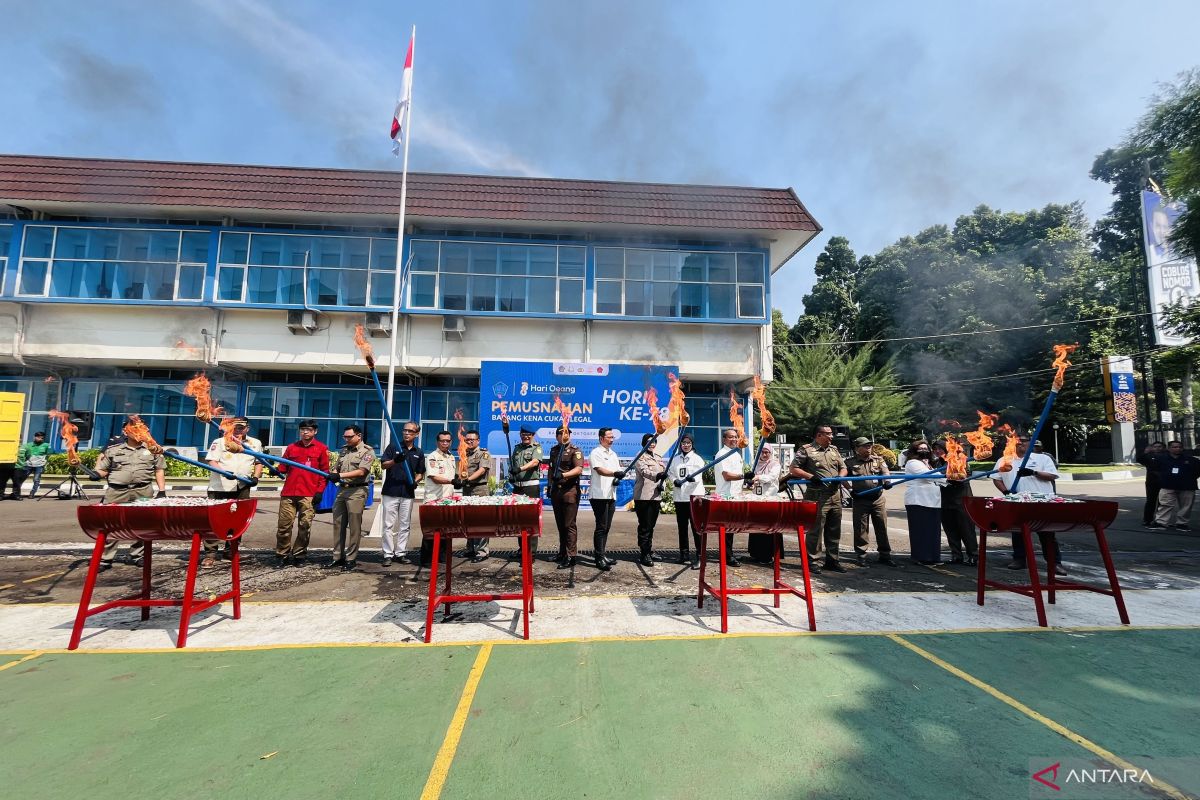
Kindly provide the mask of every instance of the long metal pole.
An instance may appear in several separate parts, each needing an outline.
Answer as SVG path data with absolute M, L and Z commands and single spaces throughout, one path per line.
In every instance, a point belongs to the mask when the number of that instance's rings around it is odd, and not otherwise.
M 387 389 L 385 400 L 385 412 L 389 417 L 394 398 L 399 312 L 403 279 L 403 248 L 407 187 L 407 174 L 410 142 L 412 137 L 411 118 L 412 104 L 412 82 L 415 76 L 415 24 L 412 28 L 411 46 L 413 55 L 413 69 L 409 76 L 408 101 L 402 127 L 402 134 L 404 138 L 404 150 L 402 172 L 402 183 L 397 238 L 392 310 Z M 383 448 L 388 444 L 391 425 L 383 433 Z M 377 375 L 375 379 L 378 386 Z

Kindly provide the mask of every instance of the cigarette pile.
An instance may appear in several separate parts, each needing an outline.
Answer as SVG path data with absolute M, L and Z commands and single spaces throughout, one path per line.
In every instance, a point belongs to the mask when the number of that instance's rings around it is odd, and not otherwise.
M 522 495 L 484 496 L 464 496 L 456 494 L 446 498 L 425 501 L 422 505 L 443 506 L 496 506 L 529 505 L 536 504 L 539 500 Z
M 176 496 L 163 498 L 141 498 L 128 502 L 108 505 L 135 506 L 169 506 L 178 507 L 201 506 L 211 506 L 234 502 L 227 499 L 211 499 L 203 497 L 192 497 Z
M 1007 495 L 996 499 L 1007 502 L 1026 503 L 1079 503 L 1085 501 L 1067 498 L 1061 496 L 1030 492 L 1021 492 L 1013 494 Z
M 704 496 L 709 500 L 735 502 L 745 502 L 772 503 L 791 502 L 786 496 L 774 495 L 776 496 L 760 495 L 755 494 L 752 492 L 747 492 L 728 497 L 713 493 Z

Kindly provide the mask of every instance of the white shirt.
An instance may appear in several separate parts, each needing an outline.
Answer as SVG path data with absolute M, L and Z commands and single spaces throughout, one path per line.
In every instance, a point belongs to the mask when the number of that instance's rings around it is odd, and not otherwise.
M 596 472 L 595 467 L 600 467 L 611 472 L 619 471 L 621 467 L 619 458 L 613 449 L 602 446 L 598 446 L 590 452 L 588 459 L 591 467 L 589 496 L 591 499 L 604 500 L 614 499 L 615 479 L 611 476 L 606 476 Z
M 740 450 L 733 449 L 733 454 L 716 463 L 713 468 L 715 475 L 716 493 L 723 497 L 733 497 L 742 492 L 744 485 L 741 477 L 731 481 L 724 478 L 722 472 L 737 473 L 740 477 L 744 470 L 744 462 Z M 716 458 L 720 458 L 730 451 L 729 447 L 717 452 Z
M 773 459 L 765 464 L 760 461 L 756 466 L 754 473 L 754 479 L 751 490 L 754 494 L 764 496 L 779 496 L 779 485 L 782 474 L 782 466 L 778 460 Z
M 1051 482 L 1035 476 L 1027 476 L 1021 478 L 1016 491 L 1055 495 L 1054 487 Z M 1058 474 L 1056 465 L 1048 454 L 1030 453 L 1027 468 L 1039 472 L 1052 474 L 1057 478 Z M 1023 456 L 1019 456 L 1013 463 L 1013 468 L 1007 472 L 996 473 L 1006 488 L 1011 489 L 1017 477 L 1017 473 Z
M 910 505 L 937 508 L 941 508 L 941 496 L 940 487 L 947 484 L 945 478 L 924 478 L 906 482 L 904 505 Z M 905 464 L 905 474 L 910 475 L 921 474 L 931 471 L 931 467 L 925 462 L 918 458 L 911 458 Z
M 452 479 L 455 474 L 455 467 L 456 461 L 453 453 L 443 453 L 438 449 L 426 456 L 425 501 L 447 498 L 452 496 L 455 490 L 451 484 L 439 483 L 433 480 L 434 476 L 445 479 Z
M 232 453 L 226 450 L 224 437 L 212 441 L 205 458 L 206 462 L 220 461 L 219 468 L 246 477 L 252 477 L 257 459 L 245 453 Z M 243 486 L 242 482 L 224 477 L 214 473 L 210 473 L 209 491 L 237 491 Z M 255 438 L 247 436 L 242 442 L 244 446 L 262 453 L 262 443 Z
M 702 475 L 698 475 L 687 481 L 680 487 L 675 487 L 673 481 L 694 472 L 704 465 L 705 460 L 694 451 L 685 454 L 680 452 L 673 457 L 667 469 L 668 479 L 673 490 L 673 501 L 678 502 L 689 502 L 692 496 L 704 495 L 706 491 L 702 479 Z

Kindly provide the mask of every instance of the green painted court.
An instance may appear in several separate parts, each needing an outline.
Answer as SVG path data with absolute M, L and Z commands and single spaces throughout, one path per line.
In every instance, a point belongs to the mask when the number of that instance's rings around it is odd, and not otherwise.
M 1194 678 L 1200 658 L 1200 629 L 1069 632 L 751 636 L 483 645 L 329 647 L 130 653 L 46 653 L 17 664 L 27 653 L 0 655 L 0 780 L 6 797 L 173 798 L 481 798 L 992 798 L 1067 796 L 1031 783 L 1031 771 L 1062 759 L 1093 759 L 1101 767 L 1123 762 L 1151 771 L 1160 789 L 1104 786 L 1102 797 L 1200 796 L 1200 699 Z

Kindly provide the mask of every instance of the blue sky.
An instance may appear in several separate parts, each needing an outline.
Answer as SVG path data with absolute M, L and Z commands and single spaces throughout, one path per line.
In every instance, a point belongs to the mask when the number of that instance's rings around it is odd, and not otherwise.
M 1200 63 L 1194 34 L 1200 27 L 1200 2 L 1159 2 L 1152 5 L 1098 0 L 987 3 L 647 2 L 596 0 L 525 2 L 318 2 L 311 0 L 72 1 L 4 2 L 5 44 L 0 53 L 8 112 L 0 131 L 0 152 L 83 156 L 398 169 L 386 136 L 410 26 L 417 25 L 411 169 L 619 180 L 792 186 L 826 230 L 776 275 L 775 303 L 791 322 L 801 313 L 815 258 L 831 235 L 846 235 L 860 256 L 934 223 L 947 223 L 981 203 L 1012 211 L 1081 199 L 1093 219 L 1108 208 L 1107 190 L 1086 175 L 1095 155 L 1116 143 L 1141 114 L 1159 84 Z

